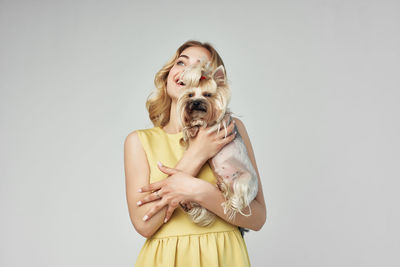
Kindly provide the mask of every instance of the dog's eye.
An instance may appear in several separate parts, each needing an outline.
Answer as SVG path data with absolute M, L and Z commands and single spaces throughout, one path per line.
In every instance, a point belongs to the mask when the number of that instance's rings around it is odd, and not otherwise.
M 206 97 L 211 97 L 211 93 L 204 93 L 203 96 Z
M 188 97 L 193 97 L 193 95 L 194 94 L 190 93 L 189 92 Z

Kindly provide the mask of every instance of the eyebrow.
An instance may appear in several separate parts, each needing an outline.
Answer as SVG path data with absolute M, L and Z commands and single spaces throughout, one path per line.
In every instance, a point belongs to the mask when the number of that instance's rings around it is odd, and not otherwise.
M 190 58 L 186 55 L 183 54 L 178 57 L 178 58 L 180 57 L 184 57 L 188 59 Z

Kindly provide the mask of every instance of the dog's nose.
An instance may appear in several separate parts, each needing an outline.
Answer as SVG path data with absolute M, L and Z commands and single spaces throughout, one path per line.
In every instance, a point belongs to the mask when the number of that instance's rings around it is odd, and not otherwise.
M 194 101 L 193 104 L 193 106 L 198 106 L 202 103 L 199 101 Z

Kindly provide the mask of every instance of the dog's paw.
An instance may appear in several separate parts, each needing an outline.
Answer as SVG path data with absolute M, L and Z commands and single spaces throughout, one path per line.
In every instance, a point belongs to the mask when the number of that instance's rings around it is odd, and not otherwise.
M 185 212 L 189 212 L 193 207 L 191 203 L 192 202 L 187 202 L 183 201 L 179 203 L 182 208 Z

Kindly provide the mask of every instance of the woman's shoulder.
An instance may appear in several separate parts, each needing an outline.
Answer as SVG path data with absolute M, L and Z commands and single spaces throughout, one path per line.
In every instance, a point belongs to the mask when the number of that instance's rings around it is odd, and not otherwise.
M 153 128 L 148 128 L 138 129 L 133 131 L 129 133 L 125 139 L 125 143 L 135 143 L 139 142 L 143 143 L 146 140 L 151 139 L 151 138 L 160 134 L 160 128 L 158 127 L 151 127 Z
M 140 135 L 146 134 L 150 134 L 159 132 L 159 127 L 153 127 L 151 128 L 147 128 L 137 129 L 129 133 L 126 138 L 129 139 L 133 138 L 137 138 Z

